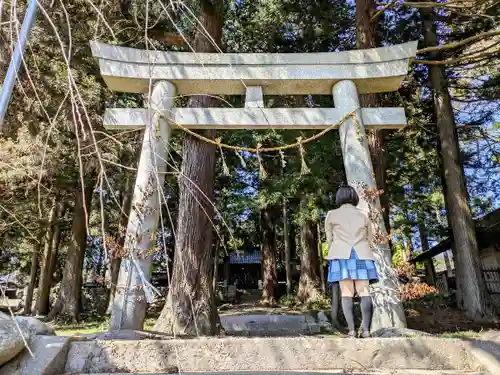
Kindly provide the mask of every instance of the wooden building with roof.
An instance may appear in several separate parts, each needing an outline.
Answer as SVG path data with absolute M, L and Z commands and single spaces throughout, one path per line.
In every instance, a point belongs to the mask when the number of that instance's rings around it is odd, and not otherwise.
M 481 266 L 487 287 L 490 294 L 494 295 L 494 300 L 500 304 L 500 208 L 475 220 L 474 220 L 479 251 Z M 441 275 L 437 275 L 434 267 L 433 258 L 438 255 L 453 249 L 454 244 L 452 235 L 451 235 L 430 249 L 412 258 L 411 263 L 423 262 L 426 270 L 426 280 L 428 284 L 439 286 L 440 278 L 447 279 L 447 284 L 451 281 L 453 285 L 454 280 L 445 274 Z

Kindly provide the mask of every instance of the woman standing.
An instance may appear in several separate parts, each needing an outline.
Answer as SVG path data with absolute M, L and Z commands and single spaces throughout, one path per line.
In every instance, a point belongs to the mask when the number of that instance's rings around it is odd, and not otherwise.
M 363 332 L 362 337 L 369 337 L 373 310 L 372 300 L 369 293 L 369 284 L 378 281 L 378 276 L 375 265 L 375 258 L 370 245 L 372 238 L 371 222 L 367 214 L 357 208 L 360 199 L 354 188 L 350 186 L 341 186 L 336 193 L 336 201 L 337 209 L 329 211 L 325 220 L 325 230 L 329 248 L 327 258 L 329 262 L 328 282 L 339 282 L 341 291 L 342 309 L 348 325 L 349 336 L 356 337 L 354 318 L 354 309 L 353 298 L 356 292 L 361 300 L 361 307 Z

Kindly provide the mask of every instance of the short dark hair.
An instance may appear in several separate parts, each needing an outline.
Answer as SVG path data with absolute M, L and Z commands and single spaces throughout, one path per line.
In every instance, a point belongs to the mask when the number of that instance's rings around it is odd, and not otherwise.
M 359 197 L 355 189 L 352 187 L 348 185 L 344 185 L 339 188 L 336 193 L 336 202 L 337 206 L 341 206 L 345 204 L 350 204 L 354 206 L 357 206 L 359 202 Z

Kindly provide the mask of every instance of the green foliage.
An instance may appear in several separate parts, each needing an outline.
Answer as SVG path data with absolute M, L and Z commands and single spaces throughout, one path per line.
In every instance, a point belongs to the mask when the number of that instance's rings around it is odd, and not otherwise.
M 331 299 L 325 296 L 321 296 L 314 300 L 307 306 L 298 305 L 297 303 L 296 292 L 291 296 L 285 295 L 281 296 L 278 302 L 280 306 L 291 308 L 296 308 L 298 307 L 302 309 L 306 308 L 312 310 L 322 311 L 331 309 Z
M 323 259 L 327 259 L 326 258 L 328 254 L 328 244 L 327 242 L 323 242 L 321 248 L 322 253 L 323 257 Z
M 286 295 L 282 295 L 284 296 L 281 296 L 278 302 L 280 306 L 282 306 L 292 308 L 296 306 L 296 298 L 294 295 L 290 296 Z
M 405 251 L 404 245 L 402 242 L 398 241 L 394 241 L 393 243 L 392 250 L 392 264 L 397 268 L 401 267 L 404 265 L 403 256 L 403 251 Z

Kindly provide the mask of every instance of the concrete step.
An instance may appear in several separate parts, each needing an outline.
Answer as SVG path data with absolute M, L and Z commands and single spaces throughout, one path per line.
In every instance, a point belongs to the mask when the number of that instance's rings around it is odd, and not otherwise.
M 68 355 L 65 368 L 66 373 L 96 374 L 101 373 L 166 373 L 179 372 L 248 374 L 320 373 L 340 374 L 345 373 L 376 373 L 380 375 L 382 370 L 392 374 L 417 375 L 420 370 L 426 375 L 430 374 L 435 375 L 461 374 L 481 374 L 483 367 L 471 353 L 467 342 L 461 340 L 431 337 L 353 339 L 333 337 L 307 337 L 251 338 L 231 337 L 157 340 L 103 340 L 72 342 Z

